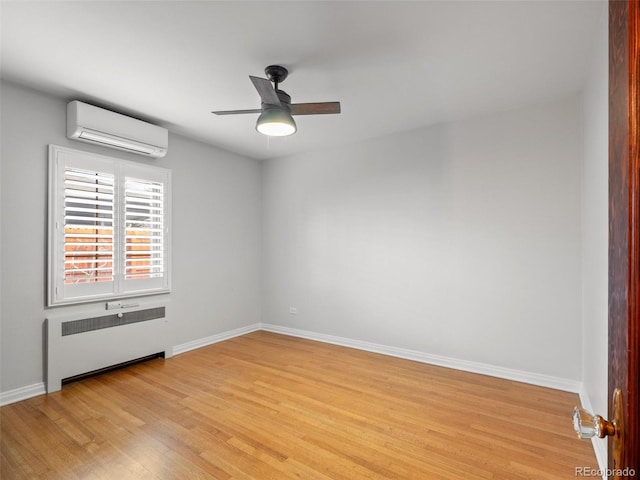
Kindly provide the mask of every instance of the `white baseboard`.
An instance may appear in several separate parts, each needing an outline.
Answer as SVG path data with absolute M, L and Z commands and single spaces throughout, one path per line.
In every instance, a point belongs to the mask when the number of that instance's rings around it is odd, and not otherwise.
M 29 385 L 8 391 L 4 392 L 0 392 L 0 406 L 7 405 L 13 403 L 46 393 L 44 381 L 36 384 Z
M 356 340 L 324 334 L 263 323 L 261 329 L 267 331 L 329 343 L 396 357 L 449 368 L 501 378 L 574 393 L 579 393 L 582 382 L 574 380 L 528 372 L 443 356 Z
M 607 440 L 596 438 L 592 438 L 591 440 L 598 465 L 600 471 L 605 473 L 603 475 L 603 480 L 607 480 L 606 471 L 607 471 L 608 463 Z M 583 409 L 593 413 L 593 408 L 588 393 L 582 384 L 579 393 L 580 401 Z
M 189 351 L 216 343 L 249 333 L 260 330 L 260 326 L 259 322 L 254 324 L 218 334 L 206 337 L 182 344 L 173 347 L 173 354 L 176 355 L 184 353 Z
M 582 399 L 581 385 L 578 381 L 495 366 L 395 347 L 303 330 L 261 323 L 254 324 L 181 344 L 173 347 L 173 354 L 176 355 L 259 330 L 263 330 L 357 349 L 459 370 L 486 375 L 581 394 Z M 38 383 L 6 392 L 0 392 L 0 406 L 29 398 L 38 395 L 46 393 L 44 383 Z M 595 448 L 599 464 L 602 457 L 606 460 L 606 453 L 602 456 L 602 447 Z

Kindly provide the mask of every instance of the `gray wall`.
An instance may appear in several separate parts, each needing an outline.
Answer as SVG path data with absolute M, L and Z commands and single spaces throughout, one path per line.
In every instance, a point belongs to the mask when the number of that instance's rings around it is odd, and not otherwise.
M 572 380 L 581 379 L 581 163 L 580 98 L 576 96 L 549 104 L 417 130 L 335 150 L 270 160 L 263 165 L 263 322 L 272 324 Z M 289 315 L 289 306 L 297 307 L 298 315 Z
M 170 135 L 168 155 L 163 159 L 149 160 L 139 156 L 68 140 L 65 136 L 66 101 L 4 82 L 0 86 L 2 106 L 1 121 L 1 219 L 0 392 L 43 382 L 43 321 L 52 309 L 45 309 L 47 216 L 47 147 L 50 143 L 170 168 L 173 172 L 173 225 L 172 242 L 173 288 L 170 296 L 170 330 L 173 344 L 177 345 L 260 322 L 260 251 L 261 247 L 260 214 L 260 166 L 257 162 L 175 135 Z M 102 302 L 87 306 L 61 307 L 53 309 L 57 312 L 68 311 L 104 312 Z
M 594 56 L 583 96 L 584 128 L 583 217 L 582 239 L 583 245 L 582 268 L 582 299 L 583 333 L 582 367 L 583 371 L 583 398 L 596 413 L 603 415 L 607 413 L 608 397 L 608 252 L 608 20 L 606 7 L 604 8 L 594 47 Z M 601 458 L 601 465 L 606 466 L 606 440 L 593 440 L 600 447 L 596 450 Z
M 65 101 L 11 84 L 2 83 L 1 160 L 0 393 L 43 381 L 43 320 L 51 310 L 45 308 L 46 256 L 46 146 L 51 143 L 164 166 L 173 170 L 173 289 L 170 300 L 172 342 L 178 345 L 260 322 L 300 329 L 578 381 L 584 378 L 595 407 L 603 403 L 595 393 L 604 380 L 601 336 L 606 298 L 606 236 L 606 192 L 603 153 L 606 149 L 605 67 L 594 64 L 592 79 L 582 99 L 577 96 L 542 105 L 412 131 L 341 148 L 259 163 L 171 134 L 169 155 L 156 161 L 65 139 Z M 86 306 L 58 307 L 54 311 L 103 311 L 103 303 Z M 584 352 L 595 348 L 599 353 L 592 363 Z M 211 259 L 203 258 L 203 251 L 217 252 Z M 297 307 L 298 315 L 288 315 L 289 306 Z M 197 225 L 202 234 L 192 235 L 190 229 Z M 584 139 L 579 125 L 584 120 Z M 28 186 L 38 186 L 25 195 Z

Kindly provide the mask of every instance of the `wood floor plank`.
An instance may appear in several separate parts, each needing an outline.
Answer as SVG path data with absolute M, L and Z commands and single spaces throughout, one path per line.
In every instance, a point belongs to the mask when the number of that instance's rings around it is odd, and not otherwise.
M 311 480 L 408 479 L 474 480 L 575 479 L 575 467 L 597 468 L 590 442 L 578 442 L 571 428 L 570 413 L 578 395 L 267 332 L 255 332 L 165 360 L 157 359 L 67 385 L 60 391 L 0 408 L 0 477 L 10 479 L 82 479 L 163 480 L 298 479 Z

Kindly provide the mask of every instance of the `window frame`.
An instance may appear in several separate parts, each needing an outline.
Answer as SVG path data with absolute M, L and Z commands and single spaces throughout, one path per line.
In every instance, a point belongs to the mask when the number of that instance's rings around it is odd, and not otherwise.
M 142 296 L 171 293 L 171 171 L 161 167 L 49 144 L 48 161 L 48 213 L 47 306 L 68 305 Z M 112 281 L 102 281 L 72 284 L 65 282 L 65 172 L 67 167 L 94 172 L 114 175 L 113 226 L 113 257 L 112 261 L 113 275 Z M 154 278 L 125 279 L 126 246 L 125 185 L 127 178 L 162 184 L 162 230 L 160 234 L 162 245 L 162 275 Z

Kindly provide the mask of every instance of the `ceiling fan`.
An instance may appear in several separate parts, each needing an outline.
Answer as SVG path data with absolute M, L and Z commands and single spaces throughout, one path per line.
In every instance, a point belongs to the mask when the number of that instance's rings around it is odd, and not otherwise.
M 260 113 L 256 126 L 257 131 L 268 136 L 286 136 L 295 133 L 297 129 L 295 122 L 291 115 L 339 114 L 341 110 L 339 102 L 300 103 L 291 105 L 291 97 L 277 87 L 288 77 L 288 71 L 285 67 L 278 65 L 272 65 L 265 68 L 267 79 L 253 76 L 249 77 L 260 96 L 262 101 L 260 109 L 221 111 L 212 111 L 217 115 L 226 115 Z

